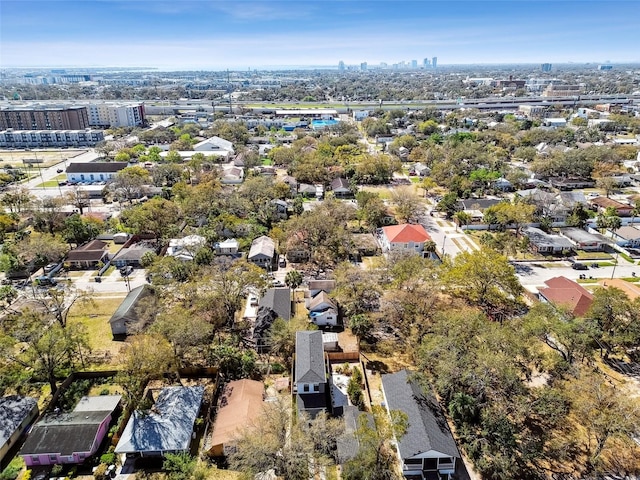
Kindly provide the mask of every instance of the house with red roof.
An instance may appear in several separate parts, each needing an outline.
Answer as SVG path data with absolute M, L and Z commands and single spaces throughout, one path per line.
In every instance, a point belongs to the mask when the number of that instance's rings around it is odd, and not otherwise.
M 538 289 L 541 300 L 553 304 L 558 307 L 566 308 L 576 316 L 583 316 L 589 309 L 593 301 L 593 295 L 583 287 L 577 283 L 563 276 L 559 276 L 550 279 L 545 282 L 546 286 Z
M 384 252 L 394 251 L 423 253 L 425 242 L 431 241 L 431 238 L 422 225 L 408 224 L 400 224 L 381 228 L 379 238 L 380 246 Z

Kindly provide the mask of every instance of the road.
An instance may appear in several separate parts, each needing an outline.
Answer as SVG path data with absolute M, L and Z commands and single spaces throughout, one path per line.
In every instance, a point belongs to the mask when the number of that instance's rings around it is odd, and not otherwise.
M 421 217 L 419 221 L 436 244 L 437 253 L 454 257 L 462 251 L 471 251 L 480 249 L 462 230 L 458 229 L 454 223 L 441 218 L 435 212 L 433 217 L 428 214 Z

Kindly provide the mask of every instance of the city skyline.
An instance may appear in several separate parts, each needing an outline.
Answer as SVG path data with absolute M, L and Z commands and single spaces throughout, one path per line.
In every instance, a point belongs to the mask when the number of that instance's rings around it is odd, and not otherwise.
M 4 0 L 0 5 L 0 67 L 126 67 L 145 66 L 163 69 L 236 69 L 314 65 L 337 67 L 339 60 L 348 65 L 391 63 L 438 56 L 439 65 L 519 63 L 640 63 L 640 50 L 628 40 L 635 37 L 635 20 L 640 14 L 640 3 L 632 1 L 576 1 L 554 2 L 544 0 L 515 2 L 499 1 L 455 1 L 451 2 L 407 1 L 392 2 L 380 1 L 277 2 L 255 1 L 188 1 L 177 3 L 150 1 L 27 1 Z

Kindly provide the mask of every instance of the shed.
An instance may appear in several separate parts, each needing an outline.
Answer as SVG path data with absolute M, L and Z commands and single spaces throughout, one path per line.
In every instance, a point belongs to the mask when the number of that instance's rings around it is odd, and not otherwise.
M 143 299 L 148 298 L 155 300 L 153 288 L 149 285 L 145 284 L 131 290 L 111 317 L 109 321 L 113 337 L 127 335 L 133 333 L 137 333 L 143 329 L 146 325 L 140 325 L 140 321 L 139 308 Z

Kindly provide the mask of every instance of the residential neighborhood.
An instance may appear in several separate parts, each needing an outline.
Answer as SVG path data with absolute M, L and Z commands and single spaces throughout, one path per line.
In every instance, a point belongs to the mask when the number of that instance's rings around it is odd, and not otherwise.
M 601 73 L 575 67 L 564 72 L 562 82 L 531 67 L 475 71 L 463 69 L 434 74 L 435 60 L 408 67 L 298 73 L 295 81 L 284 75 L 233 71 L 226 76 L 170 73 L 152 85 L 130 72 L 116 82 L 111 73 L 82 80 L 88 92 L 119 91 L 118 102 L 29 99 L 25 86 L 41 77 L 1 77 L 0 125 L 14 144 L 0 144 L 1 182 L 0 453 L 2 480 L 46 478 L 188 479 L 192 478 L 271 479 L 640 479 L 640 293 L 640 106 L 637 93 L 625 92 L 625 84 L 640 85 L 640 69 L 630 67 L 615 78 L 621 94 L 611 94 Z M 383 78 L 398 96 L 397 75 L 412 92 L 419 76 L 434 98 L 315 102 L 306 98 L 345 83 L 348 76 L 377 91 Z M 16 129 L 32 116 L 37 131 L 101 128 L 98 142 L 53 145 L 50 139 Z M 41 95 L 54 97 L 53 83 L 35 86 Z

